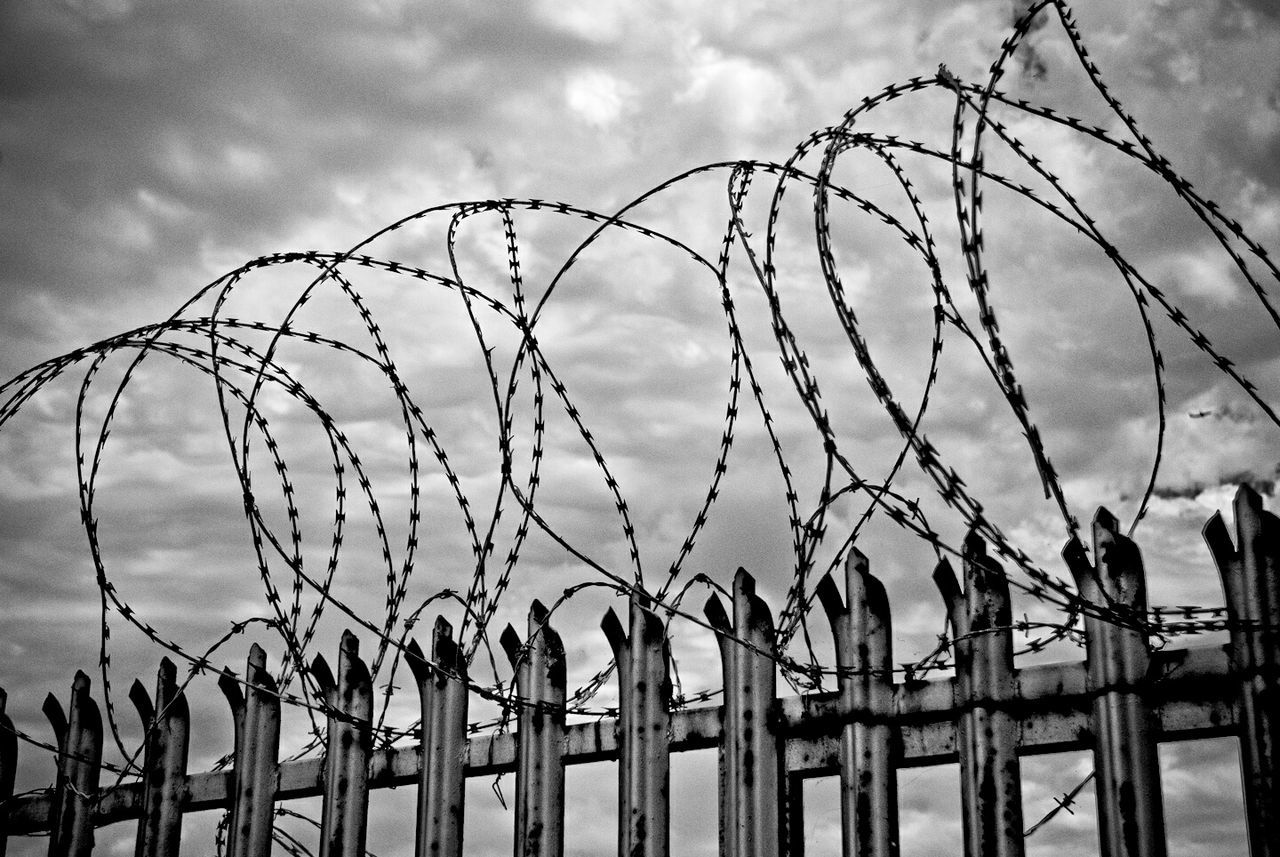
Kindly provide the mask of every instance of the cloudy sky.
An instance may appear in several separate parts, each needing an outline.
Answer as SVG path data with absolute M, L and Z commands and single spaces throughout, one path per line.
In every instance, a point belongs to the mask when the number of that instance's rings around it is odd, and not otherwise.
M 451 224 L 452 208 L 376 233 L 425 208 L 497 198 L 555 200 L 607 214 L 691 167 L 745 159 L 783 163 L 803 140 L 885 86 L 946 67 L 964 82 L 982 83 L 1015 16 L 1010 1 L 868 3 L 410 3 L 211 4 L 18 1 L 0 7 L 0 376 L 171 316 L 206 285 L 266 253 L 350 250 L 464 283 L 477 297 L 470 307 L 436 279 L 343 265 L 445 460 L 418 433 L 411 447 L 393 383 L 359 354 L 289 337 L 273 357 L 332 421 L 270 382 L 257 400 L 287 469 L 301 540 L 289 543 L 289 504 L 261 435 L 253 432 L 247 467 L 264 527 L 319 580 L 329 562 L 337 487 L 326 424 L 343 432 L 347 507 L 333 596 L 377 626 L 384 614 L 387 539 L 392 574 L 413 559 L 405 614 L 445 590 L 466 593 L 477 563 L 458 497 L 464 494 L 482 540 L 500 503 L 486 579 L 491 596 L 511 547 L 520 558 L 490 626 L 522 625 L 531 598 L 553 603 L 572 584 L 642 576 L 652 592 L 680 560 L 674 592 L 692 582 L 684 607 L 697 615 L 708 590 L 696 574 L 725 586 L 744 564 L 779 611 L 795 564 L 783 481 L 769 437 L 778 437 L 804 517 L 817 507 L 825 460 L 821 438 L 785 373 L 747 244 L 762 262 L 776 176 L 756 172 L 725 281 L 770 418 L 766 424 L 744 378 L 725 475 L 691 553 L 680 555 L 717 470 L 735 361 L 714 266 L 729 222 L 730 170 L 701 172 L 643 202 L 626 217 L 681 243 L 614 228 L 549 285 L 594 224 L 550 210 L 480 211 Z M 164 639 L 199 654 L 241 620 L 269 616 L 236 471 L 245 409 L 230 402 L 230 449 L 213 380 L 180 358 L 210 340 L 178 330 L 132 374 L 99 455 L 93 450 L 134 349 L 118 349 L 95 372 L 81 411 L 102 565 L 120 595 Z M 1103 502 L 1128 526 L 1139 510 L 1159 445 L 1157 386 L 1139 308 L 1106 255 L 1032 202 L 984 184 L 983 251 L 1001 332 L 1072 515 L 1086 523 Z M 1111 90 L 1180 173 L 1264 248 L 1280 249 L 1280 16 L 1263 0 L 1088 2 L 1075 5 L 1080 30 Z M 39 704 L 84 667 L 101 698 L 99 590 L 80 512 L 76 451 L 77 402 L 90 360 L 79 361 L 28 400 L 0 431 L 0 655 L 11 714 L 23 729 L 47 740 Z M 1272 319 L 1211 232 L 1144 167 L 1065 127 L 1005 107 L 991 114 L 1051 168 L 1105 237 L 1274 403 L 1280 342 Z M 1222 596 L 1198 529 L 1244 479 L 1275 499 L 1277 426 L 1152 303 L 1168 408 L 1155 494 L 1133 535 L 1145 547 L 1152 604 L 1221 604 Z M 1067 528 L 1059 503 L 1047 499 L 1022 430 L 972 342 L 950 325 L 921 428 L 1010 542 L 1054 575 Z M 820 277 L 810 186 L 792 182 L 773 225 L 779 301 L 816 380 L 840 451 L 862 479 L 883 481 L 903 442 L 870 390 Z M 912 416 L 926 388 L 935 310 L 928 270 L 895 230 L 848 203 L 831 203 L 831 251 L 876 367 Z M 317 266 L 284 261 L 223 281 L 180 314 L 282 323 L 377 354 L 360 314 L 332 279 L 309 292 Z M 531 476 L 534 380 L 510 320 L 483 302 L 517 308 L 507 242 L 515 242 L 525 307 L 538 305 L 537 342 L 625 498 L 637 562 L 612 489 L 547 378 L 536 526 L 519 541 L 519 505 L 500 490 L 502 458 L 486 349 L 503 388 L 515 367 L 511 454 L 518 484 Z M 1164 750 L 1172 853 L 1237 854 L 1242 847 L 1233 747 L 1212 742 Z M 925 656 L 943 627 L 928 548 L 878 515 L 858 535 L 895 605 L 897 661 Z M 1011 59 L 1003 88 L 1132 140 L 1082 71 L 1055 15 Z M 985 342 L 965 279 L 948 167 L 924 155 L 896 151 L 927 212 L 955 310 Z M 960 849 L 954 767 L 903 775 L 903 854 L 952 854 Z M 948 149 L 956 95 L 933 86 L 860 115 L 854 129 Z M 685 854 L 714 853 L 712 755 L 675 765 L 676 842 Z M 588 587 L 556 611 L 569 647 L 571 683 L 582 684 L 608 661 L 597 621 L 615 593 Z M 571 773 L 570 852 L 595 853 L 613 838 L 608 770 Z M 906 223 L 912 214 L 894 173 L 864 149 L 842 156 L 831 178 Z M 1033 821 L 1089 769 L 1083 754 L 1027 763 L 1024 813 Z M 162 650 L 111 614 L 112 699 L 153 670 Z M 894 483 L 948 544 L 959 544 L 967 525 L 910 459 Z M 710 634 L 680 618 L 671 627 L 685 691 L 714 687 L 719 666 Z M 209 677 L 200 678 L 194 768 L 228 750 L 230 722 Z M 470 791 L 468 837 L 498 854 L 508 850 L 505 815 L 486 781 Z M 1029 840 L 1042 853 L 1091 853 L 1090 805 Z M 821 572 L 867 505 L 861 494 L 833 503 L 815 559 Z M 1050 198 L 1054 190 L 987 130 L 987 166 Z M 253 624 L 212 658 L 235 666 L 255 639 L 280 663 L 281 636 Z M 830 789 L 814 785 L 813 853 L 839 831 Z M 306 651 L 332 657 L 348 617 L 330 605 Z M 25 747 L 20 789 L 48 784 L 50 763 Z M 369 846 L 380 855 L 405 853 L 402 841 L 376 824 Z M 407 551 L 414 484 L 422 520 L 416 554 Z M 261 331 L 222 328 L 258 350 L 270 343 Z M 461 625 L 462 611 L 445 597 L 426 607 Z M 273 579 L 291 600 L 289 571 L 272 555 Z M 376 796 L 375 819 L 394 815 L 396 796 Z M 122 709 L 122 741 L 135 745 L 141 732 Z M 1053 614 L 1015 593 L 1014 613 Z M 406 697 L 388 717 L 407 726 L 413 701 Z M 1249 270 L 1273 293 L 1276 281 L 1251 257 Z M 830 648 L 815 622 L 816 657 L 830 664 Z M 208 837 L 215 819 L 192 819 L 191 837 Z M 300 595 L 305 618 L 319 600 L 309 588 Z M 247 393 L 253 376 L 225 369 Z M 821 151 L 798 164 L 816 173 Z

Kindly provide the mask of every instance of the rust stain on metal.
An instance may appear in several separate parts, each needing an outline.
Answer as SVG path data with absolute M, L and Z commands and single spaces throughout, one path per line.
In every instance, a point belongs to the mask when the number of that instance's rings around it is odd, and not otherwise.
M 372 681 L 367 667 L 358 655 L 358 640 L 348 630 L 342 636 L 336 679 L 321 656 L 315 657 L 311 670 L 319 686 L 328 710 L 324 775 L 325 789 L 321 823 L 320 857 L 364 857 L 367 830 L 369 760 L 372 750 L 372 722 L 373 700 Z
M 641 604 L 641 596 L 633 594 L 629 601 L 627 631 L 611 608 L 601 624 L 617 662 L 620 700 L 617 733 L 619 751 L 619 781 L 618 853 L 635 857 L 664 857 L 669 851 L 669 710 L 672 687 L 668 672 L 669 653 L 665 628 L 660 618 Z
M 65 715 L 52 693 L 46 699 L 44 710 L 58 738 L 57 774 L 49 849 L 49 857 L 80 857 L 91 854 L 94 843 L 94 826 L 93 810 L 97 797 L 103 741 L 103 725 L 98 705 L 89 694 L 91 683 L 85 672 L 78 671 L 73 681 L 68 711 Z
M 535 599 L 529 613 L 527 645 L 522 646 L 515 630 L 509 625 L 503 632 L 501 642 L 515 671 L 520 707 L 518 717 L 518 757 L 516 771 L 516 857 L 562 857 L 564 835 L 564 766 L 562 757 L 565 729 L 566 672 L 564 648 L 559 636 L 550 625 L 548 610 Z
M 421 734 L 419 744 L 421 759 L 415 854 L 419 856 L 458 857 L 462 852 L 465 799 L 463 762 L 465 753 L 468 697 L 466 660 L 462 650 L 453 639 L 453 629 L 443 617 L 438 617 L 433 632 L 431 662 L 426 661 L 415 640 L 408 645 L 408 662 L 418 684 L 421 709 Z
M 240 682 L 226 671 L 218 682 L 232 709 L 235 726 L 234 787 L 227 843 L 227 857 L 256 857 L 270 852 L 274 819 L 274 807 L 280 728 L 280 702 L 275 681 L 265 669 L 266 655 L 258 644 L 251 646 L 246 668 L 247 693 L 242 693 Z
M 721 653 L 725 700 L 720 745 L 720 787 L 719 791 L 720 851 L 722 857 L 773 857 L 781 852 L 779 757 L 778 739 L 770 723 L 776 695 L 773 619 L 766 604 L 756 595 L 754 579 L 741 568 L 734 578 L 732 623 L 718 597 L 712 595 L 703 611 L 716 633 Z
M 842 853 L 847 857 L 895 857 L 898 853 L 898 827 L 896 765 L 899 755 L 897 731 L 892 724 L 893 676 L 891 616 L 884 586 L 870 573 L 868 559 L 854 547 L 845 565 L 846 606 L 831 575 L 824 576 L 815 590 L 832 627 L 835 643 L 840 697 L 839 710 L 843 725 L 840 732 L 840 760 L 842 832 Z
M 1237 538 L 1234 546 L 1220 515 L 1215 514 L 1204 527 L 1204 537 L 1214 557 L 1226 593 L 1230 632 L 1231 669 L 1236 687 L 1236 708 L 1239 720 L 1242 775 L 1250 849 L 1253 857 L 1280 857 L 1280 653 L 1280 519 L 1263 509 L 1262 498 L 1249 486 L 1241 486 L 1235 499 L 1234 510 Z
M 934 580 L 942 595 L 953 634 L 956 675 L 955 683 L 956 741 L 961 771 L 961 796 L 966 857 L 1021 857 L 1023 850 L 1020 768 L 1017 758 L 1018 728 L 1011 706 L 1016 697 L 1009 590 L 1002 567 L 987 555 L 985 542 L 974 532 L 965 539 L 963 559 L 964 583 L 962 588 L 945 559 L 934 571 Z

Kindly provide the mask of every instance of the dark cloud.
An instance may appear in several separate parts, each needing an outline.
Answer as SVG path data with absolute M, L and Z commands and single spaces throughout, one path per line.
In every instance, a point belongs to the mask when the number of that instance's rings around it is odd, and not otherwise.
M 358 13 L 343 4 L 268 15 L 248 4 L 182 9 L 165 4 L 141 4 L 118 16 L 92 21 L 65 5 L 8 4 L 0 28 L 7 41 L 1 60 L 0 185 L 10 204 L 0 225 L 8 252 L 3 291 L 8 324 L 20 323 L 33 309 L 23 299 L 40 293 L 101 305 L 125 295 L 179 295 L 200 281 L 168 282 L 175 271 L 199 271 L 210 241 L 259 253 L 274 248 L 290 225 L 336 206 L 333 188 L 391 168 L 416 169 L 434 139 L 475 136 L 477 143 L 512 102 L 540 98 L 562 67 L 591 57 L 592 46 L 521 14 L 434 13 L 448 26 L 433 26 L 435 19 Z

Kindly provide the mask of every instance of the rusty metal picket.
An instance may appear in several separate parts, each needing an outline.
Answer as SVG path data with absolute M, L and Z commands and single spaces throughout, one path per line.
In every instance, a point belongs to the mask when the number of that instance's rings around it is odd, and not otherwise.
M 143 762 L 143 796 L 142 819 L 138 826 L 135 854 L 150 857 L 167 857 L 179 854 L 182 820 L 182 804 L 185 792 L 190 726 L 190 714 L 186 699 L 177 687 L 176 666 L 168 658 L 164 658 L 159 669 L 156 696 L 153 703 L 140 681 L 135 680 L 130 693 L 147 733 Z
M 1252 857 L 1280 857 L 1280 522 L 1251 489 L 1241 488 L 1235 504 L 1236 538 L 1216 514 L 1203 531 L 1226 590 L 1230 642 L 1220 646 L 1154 651 L 1147 640 L 1145 578 L 1139 550 L 1104 509 L 1095 517 L 1093 561 L 1074 538 L 1063 552 L 1079 590 L 1086 645 L 1085 661 L 1014 667 L 1009 589 L 1003 571 L 976 535 L 965 541 L 960 580 L 945 561 L 934 572 L 953 634 L 955 677 L 894 682 L 889 601 L 863 553 L 852 551 L 843 589 L 828 575 L 815 592 L 831 624 L 840 674 L 838 691 L 777 699 L 773 618 L 746 570 L 734 576 L 731 611 L 714 595 L 704 609 L 721 647 L 724 705 L 672 710 L 669 645 L 658 605 L 633 592 L 625 621 L 610 609 L 601 625 L 619 666 L 620 714 L 599 722 L 566 724 L 565 649 L 545 607 L 534 601 L 524 641 L 510 625 L 500 639 L 517 677 L 515 732 L 467 737 L 467 661 L 447 621 L 436 622 L 429 659 L 413 641 L 406 650 L 422 703 L 421 739 L 414 746 L 372 747 L 372 681 L 351 634 L 343 635 L 335 674 L 320 657 L 310 667 L 329 716 L 324 758 L 279 762 L 280 700 L 261 648 L 253 646 L 243 678 L 227 672 L 219 679 L 236 725 L 233 770 L 187 774 L 190 715 L 171 661 L 161 662 L 154 701 L 136 681 L 129 694 L 148 728 L 140 780 L 99 792 L 104 727 L 86 675 L 77 673 L 66 712 L 51 694 L 44 706 L 59 749 L 56 784 L 44 791 L 13 796 L 18 743 L 0 689 L 0 857 L 10 834 L 46 832 L 51 856 L 91 854 L 96 827 L 137 819 L 137 855 L 178 855 L 183 813 L 217 807 L 229 811 L 226 850 L 233 857 L 268 855 L 277 800 L 322 796 L 320 855 L 363 855 L 370 789 L 417 785 L 416 854 L 452 857 L 463 854 L 464 777 L 514 771 L 516 857 L 557 857 L 564 852 L 564 766 L 611 759 L 619 762 L 618 854 L 657 857 L 669 853 L 669 753 L 718 747 L 721 855 L 803 854 L 801 781 L 807 776 L 839 776 L 844 855 L 897 856 L 897 771 L 958 760 L 966 856 L 1024 854 L 1019 757 L 1074 749 L 1093 751 L 1101 853 L 1107 857 L 1161 857 L 1166 847 L 1157 747 L 1159 742 L 1234 735 L 1240 742 L 1247 831 Z

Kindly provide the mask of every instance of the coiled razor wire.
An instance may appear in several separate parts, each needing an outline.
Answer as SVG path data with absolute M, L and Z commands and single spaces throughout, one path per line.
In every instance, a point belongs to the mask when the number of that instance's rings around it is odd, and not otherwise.
M 114 614 L 190 665 L 187 681 L 214 668 L 212 655 L 252 623 L 271 627 L 286 653 L 278 677 L 281 701 L 307 710 L 315 731 L 300 756 L 322 745 L 324 705 L 306 666 L 321 615 L 331 606 L 378 641 L 370 671 L 387 686 L 375 731 L 385 746 L 412 734 L 414 728 L 387 724 L 392 687 L 409 634 L 429 605 L 447 599 L 462 607 L 462 644 L 470 662 L 483 652 L 493 681 L 472 680 L 472 690 L 499 704 L 502 715 L 470 730 L 504 728 L 518 696 L 499 676 L 489 631 L 532 531 L 542 533 L 595 576 L 563 592 L 550 613 L 588 586 L 643 592 L 655 609 L 707 627 L 681 604 L 692 587 L 717 585 L 702 573 L 686 574 L 686 564 L 720 496 L 740 422 L 748 411 L 758 414 L 784 488 L 792 555 L 791 582 L 778 618 L 776 661 L 794 688 L 813 688 L 836 671 L 817 657 L 807 631 L 816 575 L 839 566 L 867 522 L 878 515 L 929 545 L 938 558 L 961 553 L 931 526 L 920 504 L 894 486 L 910 464 L 933 483 L 942 502 L 1016 571 L 1009 583 L 1057 611 L 1057 622 L 1015 622 L 1033 652 L 1061 638 L 1079 642 L 1081 613 L 1132 624 L 1105 605 L 1083 601 L 1071 583 L 1043 569 L 987 518 L 982 504 L 921 430 L 950 333 L 979 357 L 1018 424 L 1047 498 L 1055 503 L 1068 537 L 1079 528 L 998 324 L 983 236 L 984 186 L 1011 192 L 1093 244 L 1115 268 L 1139 314 L 1153 376 L 1158 425 L 1153 460 L 1132 526 L 1142 521 L 1156 489 L 1168 427 L 1166 371 L 1153 317 L 1163 315 L 1277 426 L 1275 408 L 1174 301 L 1131 264 L 1045 161 L 1015 135 L 1004 113 L 1056 126 L 1113 151 L 1162 180 L 1213 236 L 1278 330 L 1280 317 L 1267 291 L 1280 277 L 1266 251 L 1175 171 L 1108 89 L 1063 0 L 1042 0 L 1028 7 L 1004 42 L 985 82 L 966 82 L 946 68 L 893 85 L 861 100 L 838 124 L 809 135 L 785 163 L 747 160 L 707 164 L 672 177 L 611 214 L 539 199 L 490 199 L 434 206 L 390 224 L 346 252 L 282 252 L 252 260 L 200 290 L 165 321 L 128 331 L 34 366 L 0 387 L 0 427 L 52 380 L 87 363 L 77 394 L 75 446 L 81 516 L 101 598 L 100 668 L 110 729 L 125 763 L 114 767 L 119 782 L 136 774 L 138 750 L 128 750 L 117 726 L 111 692 L 110 619 Z M 673 560 L 658 578 L 643 564 L 628 499 L 563 376 L 541 345 L 539 323 L 558 288 L 593 244 L 613 232 L 635 236 L 687 257 L 717 287 L 730 349 L 723 423 L 711 477 Z M 106 568 L 95 504 L 113 420 L 145 361 L 163 356 L 205 375 L 212 384 L 270 618 L 237 622 L 224 637 L 198 655 L 163 634 L 122 597 Z M 393 359 L 383 331 L 353 279 L 363 269 L 389 274 L 416 288 L 444 290 L 462 302 L 491 388 L 502 477 L 488 512 L 474 508 L 444 441 Z M 783 199 L 791 191 L 812 195 L 815 246 L 822 287 L 871 391 L 902 438 L 886 476 L 868 480 L 842 450 L 811 362 L 784 308 L 779 239 Z M 930 359 L 918 402 L 902 402 L 875 361 L 836 260 L 833 206 L 849 207 L 883 225 L 917 258 L 928 275 L 933 304 Z M 407 514 L 404 542 L 394 545 L 361 450 L 280 355 L 284 345 L 325 349 L 379 375 L 393 394 L 405 446 Z M 547 417 L 562 411 L 584 445 L 613 506 L 628 559 L 621 568 L 600 560 L 548 521 L 538 500 L 547 446 Z M 1021 43 L 1055 15 L 1089 81 L 1128 137 L 1009 95 L 997 88 Z M 817 500 L 806 506 L 782 443 L 775 408 L 739 323 L 735 261 L 766 300 L 772 334 L 796 397 L 783 405 L 806 413 L 825 462 Z M 324 433 L 334 486 L 330 532 L 322 562 L 306 558 L 295 482 L 262 399 L 281 392 L 299 405 Z M 409 582 L 422 574 L 424 460 L 442 474 L 461 517 L 472 562 L 466 590 L 441 588 L 414 606 L 407 602 Z M 679 236 L 642 222 L 641 206 L 707 176 L 723 179 L 725 212 L 717 257 L 703 256 Z M 385 578 L 384 610 L 374 617 L 353 609 L 333 592 L 353 504 L 370 513 Z M 962 315 L 944 271 L 930 209 L 912 176 L 912 164 L 932 162 L 949 166 L 951 190 L 951 220 L 958 231 L 965 285 L 978 306 L 976 328 Z M 590 223 L 590 234 L 565 258 L 535 302 L 526 290 L 517 217 L 535 214 Z M 873 130 L 872 113 L 893 101 L 931 93 L 951 99 L 950 142 L 945 148 Z M 459 229 L 480 217 L 497 217 L 503 229 L 508 296 L 500 298 L 466 282 L 459 258 Z M 225 310 L 262 270 L 308 265 L 315 273 L 278 322 L 230 317 Z M 433 217 L 446 217 L 447 270 L 435 271 L 368 254 L 369 244 Z M 838 162 L 853 151 L 883 163 L 907 206 L 899 216 L 835 180 Z M 1224 607 L 1152 607 L 1145 629 L 1157 638 L 1226 629 Z M 313 297 L 337 293 L 360 318 L 361 339 L 343 339 L 300 327 L 296 320 Z M 86 413 L 108 357 L 131 354 L 95 432 Z M 827 561 L 819 562 L 837 502 L 858 498 L 866 505 Z M 988 167 L 985 154 L 992 138 L 1039 179 L 1039 191 Z M 613 669 L 611 663 L 570 695 L 570 712 L 600 716 L 613 710 L 590 704 Z M 931 654 L 900 667 L 911 678 L 946 665 L 953 639 L 943 634 Z M 495 318 L 519 339 L 510 365 L 499 365 L 489 324 Z M 751 198 L 768 199 L 763 234 L 752 233 L 746 205 Z M 717 690 L 683 690 L 676 671 L 675 707 L 710 700 Z M 516 522 L 507 555 L 496 556 L 496 531 L 503 516 Z M 268 495 L 283 503 L 285 527 L 270 525 Z M 522 394 L 532 404 L 528 427 L 517 421 Z M 291 853 L 306 853 L 299 840 L 277 839 Z M 24 734 L 21 738 L 53 754 L 57 749 Z M 816 172 L 801 167 L 811 156 L 820 159 Z M 308 591 L 318 596 L 308 611 L 302 607 Z M 201 301 L 212 301 L 211 312 L 196 314 Z M 1083 782 L 1058 807 L 1068 806 Z

